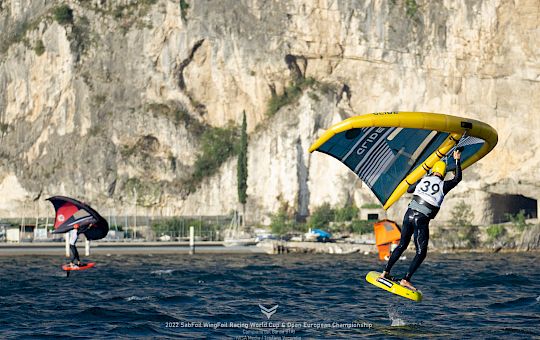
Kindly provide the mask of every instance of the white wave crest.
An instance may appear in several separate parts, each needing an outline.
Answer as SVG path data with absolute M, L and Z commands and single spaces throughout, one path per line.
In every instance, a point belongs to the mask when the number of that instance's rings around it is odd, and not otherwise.
M 149 300 L 150 298 L 149 296 L 145 296 L 141 297 L 137 296 L 131 296 L 124 299 L 127 301 L 138 301 Z
M 158 275 L 158 276 L 165 275 L 171 275 L 173 271 L 172 269 L 169 269 L 165 270 L 156 270 L 151 272 L 151 274 Z

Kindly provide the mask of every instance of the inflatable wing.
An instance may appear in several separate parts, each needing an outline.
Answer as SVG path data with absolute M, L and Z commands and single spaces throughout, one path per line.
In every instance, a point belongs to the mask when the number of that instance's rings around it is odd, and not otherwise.
M 455 170 L 455 163 L 450 155 L 456 147 L 462 147 L 462 169 L 466 168 L 482 158 L 494 148 L 498 139 L 497 132 L 489 125 L 476 120 L 434 113 L 410 112 L 382 112 L 358 116 L 347 119 L 329 128 L 310 148 L 309 152 L 318 151 L 327 154 L 339 160 L 355 173 L 372 191 L 386 210 L 403 195 L 409 186 L 417 181 L 428 172 L 437 160 L 447 157 L 448 171 Z
M 72 198 L 61 196 L 55 196 L 47 199 L 52 203 L 55 209 L 56 213 L 53 233 L 65 233 L 77 227 L 85 235 L 88 240 L 97 240 L 105 237 L 109 231 L 109 227 L 107 221 L 93 209 L 89 206 Z

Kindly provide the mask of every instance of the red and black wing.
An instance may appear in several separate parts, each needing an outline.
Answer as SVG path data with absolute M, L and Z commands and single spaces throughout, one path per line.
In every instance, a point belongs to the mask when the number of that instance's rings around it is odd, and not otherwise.
M 88 205 L 69 197 L 59 196 L 55 196 L 47 199 L 53 204 L 56 214 L 53 233 L 64 233 L 78 227 L 80 233 L 84 233 L 87 239 L 92 240 L 97 240 L 106 236 L 108 232 L 109 228 L 107 221 L 98 213 Z

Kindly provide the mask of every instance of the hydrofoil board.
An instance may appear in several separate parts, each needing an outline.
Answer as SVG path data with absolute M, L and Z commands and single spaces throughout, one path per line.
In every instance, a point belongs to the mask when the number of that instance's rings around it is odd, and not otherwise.
M 64 264 L 61 268 L 65 271 L 76 271 L 89 269 L 95 266 L 95 264 L 94 262 L 90 262 L 88 263 L 80 265 L 82 266 L 72 267 L 68 264 Z
M 400 285 L 399 282 L 384 278 L 380 278 L 381 273 L 372 271 L 366 275 L 366 281 L 379 288 L 383 289 L 392 293 L 412 300 L 418 302 L 422 301 L 422 292 L 413 290 Z

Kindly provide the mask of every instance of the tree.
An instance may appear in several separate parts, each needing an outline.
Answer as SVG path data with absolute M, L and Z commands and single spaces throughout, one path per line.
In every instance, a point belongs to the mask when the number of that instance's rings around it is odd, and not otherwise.
M 288 209 L 287 205 L 282 204 L 277 213 L 271 215 L 271 230 L 273 234 L 282 235 L 290 232 L 293 226 L 290 216 L 288 214 Z
M 247 178 L 248 174 L 247 163 L 247 145 L 248 147 L 247 128 L 246 115 L 244 110 L 243 115 L 243 119 L 241 129 L 241 135 L 240 139 L 238 156 L 237 173 L 237 177 L 238 195 L 239 201 L 242 205 L 243 212 L 242 217 L 242 221 L 244 221 L 245 209 L 245 205 L 247 201 Z
M 308 222 L 308 226 L 313 229 L 318 228 L 323 228 L 328 229 L 330 222 L 335 221 L 335 209 L 332 208 L 329 203 L 326 202 L 316 208 L 315 208 L 310 217 Z
M 525 210 L 520 210 L 517 214 L 513 215 L 514 214 L 504 214 L 520 232 L 522 232 L 529 226 L 530 226 L 526 221 L 526 219 Z
M 474 214 L 470 205 L 466 204 L 462 199 L 451 211 L 451 222 L 453 226 L 460 227 L 468 227 L 472 226 L 472 221 L 474 217 Z
M 477 245 L 477 241 L 478 228 L 471 223 L 474 217 L 474 213 L 470 205 L 461 200 L 453 209 L 451 212 L 451 224 L 455 227 L 457 227 L 458 233 L 458 238 L 463 241 L 467 243 L 469 247 Z

